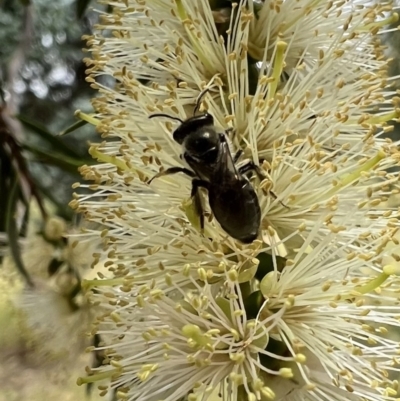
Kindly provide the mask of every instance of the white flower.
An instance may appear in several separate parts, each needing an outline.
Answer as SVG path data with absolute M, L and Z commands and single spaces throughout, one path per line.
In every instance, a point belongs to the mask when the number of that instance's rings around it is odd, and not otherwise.
M 47 280 L 57 272 L 64 270 L 72 269 L 78 274 L 82 276 L 86 276 L 93 260 L 93 254 L 96 250 L 98 246 L 98 242 L 88 238 L 83 234 L 74 234 L 74 230 L 67 226 L 67 222 L 56 216 L 52 216 L 46 221 L 42 229 L 38 229 L 36 224 L 32 224 L 26 239 L 20 239 L 21 254 L 23 263 L 28 273 L 34 279 Z M 13 259 L 8 255 L 4 263 L 4 267 L 10 272 L 15 270 Z
M 83 234 L 76 234 L 77 238 L 67 238 L 67 235 L 73 233 L 64 220 L 58 217 L 51 217 L 45 223 L 42 229 L 38 229 L 33 223 L 29 229 L 28 236 L 20 241 L 21 257 L 32 284 L 27 288 L 23 288 L 23 279 L 16 271 L 12 258 L 9 254 L 2 265 L 5 272 L 6 283 L 13 289 L 13 293 L 6 294 L 7 302 L 12 304 L 13 309 L 18 317 L 19 323 L 23 329 L 23 340 L 27 343 L 33 357 L 43 364 L 55 358 L 74 360 L 90 343 L 88 335 L 95 311 L 81 285 L 82 278 L 91 276 L 90 267 L 98 242 L 85 238 Z
M 23 325 L 28 333 L 28 338 L 39 362 L 43 364 L 49 361 L 56 359 L 65 363 L 72 361 L 82 354 L 85 348 L 91 344 L 89 337 L 90 328 L 95 316 L 96 312 L 83 293 L 74 297 L 56 290 L 46 283 L 37 281 L 34 289 L 26 289 L 14 302 L 17 308 L 24 313 Z M 64 284 L 72 278 L 64 276 Z
M 11 395 L 14 399 L 23 400 L 47 399 L 56 398 L 67 399 L 72 397 L 70 392 L 74 393 L 73 399 L 84 399 L 86 388 L 76 388 L 76 376 L 82 373 L 82 365 L 90 362 L 92 355 L 80 353 L 77 346 L 82 346 L 87 337 L 83 337 L 81 331 L 85 324 L 83 318 L 87 315 L 78 313 L 74 316 L 80 315 L 80 323 L 67 327 L 72 321 L 67 319 L 67 314 L 60 316 L 60 311 L 62 303 L 60 295 L 52 293 L 48 288 L 29 294 L 28 302 L 32 302 L 33 311 L 31 317 L 40 320 L 40 330 L 34 331 L 27 323 L 27 319 L 18 307 L 16 299 L 21 300 L 21 293 L 24 283 L 17 271 L 10 272 L 1 267 L 0 272 L 0 357 L 2 361 L 0 372 L 1 392 L 1 399 L 7 398 Z M 67 337 L 61 335 L 67 331 Z
M 161 163 L 164 168 L 181 164 L 179 147 L 171 138 L 172 123 L 167 121 L 165 126 L 147 118 L 151 112 L 179 113 L 180 118 L 186 118 L 183 105 L 194 104 L 199 91 L 207 84 L 212 93 L 205 96 L 209 112 L 215 117 L 217 126 L 225 129 L 232 125 L 235 129 L 235 149 L 242 148 L 255 162 L 266 159 L 277 200 L 259 189 L 263 218 L 264 240 L 266 227 L 272 227 L 283 241 L 287 237 L 301 242 L 316 220 L 322 216 L 333 223 L 320 233 L 322 239 L 328 231 L 342 228 L 343 242 L 354 235 L 350 230 L 355 224 L 365 226 L 365 230 L 378 232 L 384 228 L 380 219 L 371 222 L 369 207 L 362 207 L 361 193 L 367 192 L 375 208 L 389 192 L 379 190 L 397 182 L 397 175 L 384 175 L 387 168 L 397 164 L 396 148 L 380 138 L 383 125 L 398 114 L 393 107 L 395 99 L 382 72 L 386 67 L 386 60 L 375 60 L 379 47 L 374 47 L 368 30 L 382 22 L 368 24 L 379 5 L 368 13 L 354 3 L 353 7 L 336 4 L 327 10 L 328 5 L 285 1 L 277 14 L 266 2 L 258 20 L 247 8 L 236 7 L 237 19 L 243 23 L 224 43 L 215 43 L 211 31 L 216 30 L 206 1 L 179 3 L 176 10 L 167 2 L 159 2 L 146 9 L 146 18 L 121 6 L 121 13 L 103 19 L 111 21 L 106 26 L 114 29 L 114 38 L 88 40 L 94 53 L 91 81 L 101 72 L 117 78 L 118 84 L 114 90 L 95 84 L 105 96 L 93 100 L 101 119 L 97 129 L 105 136 L 118 136 L 122 142 L 110 141 L 91 148 L 92 156 L 109 163 L 98 166 L 96 182 L 108 181 L 100 190 L 111 195 L 111 203 L 104 199 L 99 205 L 116 210 L 108 218 L 118 223 L 115 231 L 125 230 L 136 231 L 149 248 L 176 239 L 176 232 L 197 231 L 176 218 L 187 220 L 181 206 L 190 192 L 190 179 L 181 175 L 159 179 L 149 186 L 142 182 L 154 175 Z M 245 52 L 244 37 L 254 35 L 264 25 L 263 35 L 269 38 L 267 47 L 272 52 L 269 59 L 259 70 L 259 83 L 254 94 L 250 92 L 248 58 L 233 57 L 232 52 Z M 288 33 L 277 41 L 275 32 L 283 23 L 274 14 L 293 16 L 293 23 L 287 26 Z M 213 221 L 207 225 L 210 235 L 219 243 L 226 236 Z M 186 19 L 166 18 L 166 14 L 179 12 L 198 17 L 194 26 Z M 341 216 L 352 210 L 343 227 L 336 227 L 332 211 Z M 285 69 L 286 60 L 293 53 L 298 58 L 296 68 Z M 144 192 L 139 201 L 147 207 L 131 211 L 126 205 L 137 206 L 136 192 Z M 200 241 L 208 244 L 208 240 L 190 236 L 189 241 L 196 250 Z M 90 218 L 99 222 L 103 213 L 90 210 Z M 154 82 L 150 87 L 139 84 L 145 77 Z M 94 178 L 92 169 L 88 169 L 85 176 Z M 139 219 L 123 218 L 128 212 Z M 228 237 L 227 244 L 234 248 L 234 241 Z M 318 26 L 318 34 L 308 25 Z M 286 81 L 282 76 L 283 71 L 290 76 Z M 212 61 L 213 71 L 205 69 Z M 158 214 L 146 216 L 155 208 Z M 160 57 L 169 65 L 163 68 Z M 84 202 L 80 202 L 81 210 L 86 210 Z M 282 78 L 282 82 L 276 87 L 275 82 Z M 185 25 L 191 33 L 188 39 Z M 115 174 L 116 168 L 124 174 Z M 203 58 L 210 61 L 203 65 Z
M 386 376 L 398 373 L 398 342 L 387 337 L 388 327 L 397 328 L 400 309 L 397 299 L 400 278 L 390 275 L 397 271 L 386 267 L 379 277 L 372 278 L 361 274 L 361 270 L 375 265 L 370 262 L 339 260 L 329 252 L 329 247 L 336 242 L 336 235 L 330 233 L 319 246 L 308 254 L 306 244 L 298 252 L 294 260 L 286 262 L 285 268 L 278 272 L 264 260 L 261 269 L 270 269 L 260 284 L 260 291 L 242 282 L 236 268 L 227 269 L 216 276 L 201 268 L 197 272 L 197 280 L 191 277 L 191 285 L 183 288 L 168 276 L 168 289 L 174 288 L 176 292 L 169 296 L 161 289 L 144 286 L 128 295 L 122 295 L 120 290 L 107 288 L 107 295 L 102 301 L 119 299 L 122 306 L 112 306 L 111 319 L 104 322 L 101 336 L 112 348 L 102 347 L 113 363 L 90 376 L 80 379 L 80 384 L 110 377 L 112 382 L 111 386 L 122 399 L 171 401 L 187 396 L 193 400 L 210 395 L 216 388 L 226 400 L 240 400 L 244 396 L 257 399 L 306 399 L 315 400 L 334 399 L 389 399 L 397 393 L 397 381 L 386 380 Z M 382 293 L 362 295 L 375 289 L 374 280 L 380 280 Z M 342 280 L 348 270 L 357 272 L 351 279 Z M 271 257 L 271 263 L 278 263 Z
M 163 1 L 128 0 L 114 4 L 113 15 L 103 15 L 97 35 L 87 38 L 92 54 L 88 80 L 100 93 L 93 101 L 96 116 L 78 115 L 95 125 L 105 141 L 90 148 L 91 155 L 102 163 L 81 169 L 93 194 L 76 194 L 71 206 L 106 228 L 91 232 L 103 239 L 110 275 L 102 280 L 85 281 L 85 286 L 98 286 L 100 303 L 110 311 L 99 320 L 109 365 L 80 381 L 95 381 L 110 377 L 119 397 L 137 401 L 206 398 L 218 387 L 224 400 L 277 398 L 325 400 L 332 399 L 388 399 L 397 393 L 397 384 L 386 377 L 397 370 L 396 342 L 385 338 L 386 325 L 395 326 L 400 310 L 397 304 L 398 279 L 396 266 L 387 260 L 389 243 L 398 227 L 397 212 L 386 203 L 392 193 L 398 193 L 398 175 L 385 172 L 399 163 L 398 145 L 382 137 L 393 128 L 388 123 L 398 117 L 398 99 L 385 72 L 388 66 L 378 35 L 381 28 L 399 17 L 391 11 L 390 3 L 301 0 L 225 3 L 187 0 Z M 198 217 L 190 200 L 191 179 L 182 174 L 161 177 L 148 184 L 148 180 L 162 168 L 182 166 L 181 147 L 171 138 L 176 121 L 149 119 L 151 113 L 164 113 L 183 120 L 192 115 L 199 94 L 207 88 L 200 110 L 211 113 L 220 132 L 233 128 L 234 132 L 227 135 L 233 152 L 242 149 L 245 157 L 261 165 L 269 179 L 252 179 L 262 211 L 260 238 L 246 246 L 224 233 L 215 218 L 206 218 L 205 235 L 200 234 Z M 113 88 L 101 83 L 105 74 L 116 79 Z M 100 30 L 111 31 L 112 35 L 101 35 Z

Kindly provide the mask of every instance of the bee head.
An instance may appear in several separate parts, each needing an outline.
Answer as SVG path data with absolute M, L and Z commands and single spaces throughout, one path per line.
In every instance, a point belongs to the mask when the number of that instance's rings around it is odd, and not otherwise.
M 206 113 L 201 115 L 191 117 L 184 121 L 182 123 L 173 133 L 173 139 L 182 146 L 187 137 L 193 133 L 205 127 L 212 127 L 214 124 L 214 117 L 210 114 Z

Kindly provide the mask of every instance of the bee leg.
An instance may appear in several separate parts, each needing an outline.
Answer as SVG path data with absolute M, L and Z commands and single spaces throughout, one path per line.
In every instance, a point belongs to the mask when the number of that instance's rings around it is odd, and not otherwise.
M 204 209 L 202 199 L 199 190 L 202 187 L 208 189 L 208 183 L 202 180 L 198 179 L 193 179 L 192 182 L 191 198 L 193 199 L 194 204 L 196 213 L 199 217 L 200 221 L 200 231 L 202 235 L 204 231 Z
M 250 161 L 249 162 L 239 168 L 239 173 L 243 175 L 250 171 L 255 171 L 260 180 L 266 179 L 266 175 L 258 165 L 254 164 L 254 162 Z M 270 193 L 273 198 L 279 201 L 280 204 L 286 208 L 289 209 L 289 207 L 285 205 L 282 201 L 278 200 L 277 195 L 271 190 L 267 191 Z
M 180 167 L 171 167 L 167 169 L 158 173 L 149 180 L 148 183 L 149 185 L 155 179 L 163 176 L 175 174 L 181 172 L 188 176 L 192 178 L 196 177 L 196 174 L 194 173 L 190 170 L 186 168 Z
M 282 202 L 282 201 L 278 199 L 278 196 L 270 189 L 269 188 L 268 193 L 276 200 L 278 200 L 278 201 L 281 205 L 287 209 L 291 210 L 290 209 L 290 207 L 289 207 Z
M 206 93 L 209 92 L 209 88 L 206 88 L 201 92 L 196 101 L 196 104 L 193 112 L 193 116 L 195 116 L 196 112 L 200 109 L 201 102 Z
M 197 190 L 193 198 L 194 200 L 194 204 L 196 212 L 196 213 L 199 217 L 200 223 L 200 233 L 203 234 L 204 232 L 204 212 L 203 205 L 200 193 Z
M 235 154 L 233 158 L 233 163 L 236 164 L 238 160 L 239 160 L 243 153 L 243 150 L 241 149 L 239 149 Z
M 234 143 L 236 138 L 236 135 L 237 131 L 232 127 L 230 127 L 225 130 L 225 135 L 221 135 L 223 136 L 223 141 L 226 142 L 226 137 L 228 137 L 231 143 Z
M 250 171 L 254 171 L 256 173 L 260 180 L 262 180 L 267 177 L 266 176 L 260 167 L 253 162 L 251 161 L 248 162 L 239 168 L 239 170 L 238 170 L 241 175 L 243 175 Z M 235 156 L 236 157 L 237 153 Z
M 242 149 L 240 149 L 236 151 L 232 158 L 233 163 L 236 164 L 237 162 L 243 154 L 244 153 Z M 220 134 L 219 136 L 221 143 L 227 143 L 227 140 L 224 134 Z M 225 134 L 227 134 L 233 132 L 235 135 L 236 131 L 232 128 L 228 128 L 225 132 Z M 233 138 L 232 139 L 233 141 Z
M 236 130 L 232 127 L 230 127 L 225 130 L 225 134 L 230 137 L 231 141 L 232 140 L 234 139 L 236 134 Z

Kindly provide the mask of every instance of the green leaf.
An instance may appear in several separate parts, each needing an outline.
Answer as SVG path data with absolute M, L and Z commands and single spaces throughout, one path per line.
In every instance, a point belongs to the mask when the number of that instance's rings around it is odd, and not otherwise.
M 26 270 L 22 260 L 20 247 L 19 244 L 19 235 L 16 222 L 16 215 L 15 217 L 18 202 L 20 197 L 20 187 L 18 177 L 17 175 L 14 175 L 10 193 L 8 200 L 6 215 L 6 231 L 8 238 L 8 243 L 11 253 L 11 255 L 15 263 L 17 268 L 26 281 L 30 287 L 33 287 L 33 283 L 27 271 Z
M 255 319 L 257 316 L 260 309 L 262 305 L 265 300 L 260 290 L 252 293 L 243 301 L 246 313 L 246 315 L 248 319 Z
M 276 340 L 270 336 L 266 350 L 273 354 L 278 355 L 284 356 L 286 357 L 290 355 L 290 352 L 287 347 L 285 343 L 281 341 Z M 278 370 L 282 365 L 282 361 L 269 355 L 267 355 L 260 353 L 259 355 L 261 364 L 271 369 Z
M 76 14 L 79 19 L 83 17 L 90 2 L 90 0 L 77 0 L 76 5 Z
M 59 137 L 54 135 L 47 130 L 46 127 L 35 121 L 33 121 L 26 117 L 22 115 L 18 115 L 17 118 L 23 125 L 31 130 L 35 133 L 39 135 L 41 139 L 45 140 L 49 145 L 60 153 L 65 154 L 66 156 L 79 158 L 80 154 L 63 142 Z
M 50 201 L 56 208 L 56 214 L 64 219 L 69 222 L 72 221 L 74 214 L 71 208 L 70 208 L 66 205 L 58 201 L 51 191 L 43 185 L 41 183 L 39 180 L 35 180 L 35 184 L 38 189 L 42 195 Z
M 95 160 L 91 159 L 82 159 L 72 158 L 59 153 L 45 150 L 39 149 L 34 146 L 30 145 L 24 145 L 21 147 L 36 156 L 37 161 L 56 166 L 72 174 L 79 175 L 78 168 L 84 164 L 93 164 Z
M 10 158 L 4 148 L 0 145 L 0 232 L 6 232 L 6 225 L 5 218 L 6 220 L 5 212 L 7 208 L 7 198 L 6 194 L 10 193 L 9 187 L 10 183 L 10 179 L 13 175 L 13 170 Z
M 79 120 L 64 130 L 60 132 L 58 136 L 62 136 L 70 133 L 73 132 L 78 129 L 87 124 L 88 124 L 88 122 L 83 120 Z
M 255 277 L 260 281 L 269 273 L 274 271 L 274 265 L 273 256 L 270 254 L 262 252 L 257 257 L 260 263 L 259 263 L 257 271 Z M 282 272 L 286 264 L 286 259 L 277 255 L 276 254 L 275 259 L 278 272 Z
M 256 63 L 250 58 L 252 57 L 248 57 L 248 78 L 249 92 L 250 96 L 255 94 L 258 87 L 258 83 L 260 72 L 260 70 Z
M 267 273 L 260 282 L 260 290 L 263 295 L 267 297 L 278 280 L 278 272 L 274 271 L 270 271 L 272 272 Z
M 254 277 L 257 272 L 258 266 L 259 265 L 252 265 L 252 266 L 240 272 L 238 277 L 238 281 L 240 284 L 243 283 L 251 281 Z
M 230 302 L 228 299 L 221 297 L 217 297 L 215 300 L 215 302 L 227 317 L 230 321 L 234 321 L 232 314 Z
M 26 209 L 23 218 L 19 235 L 21 237 L 26 237 L 29 223 L 30 215 L 30 209 L 29 204 L 26 204 Z
M 261 349 L 265 349 L 267 346 L 269 342 L 269 335 L 265 328 L 264 327 L 259 325 L 256 330 L 254 334 L 255 339 L 251 342 L 252 345 L 260 348 Z M 247 321 L 248 326 L 250 324 L 258 325 L 255 319 L 251 319 Z

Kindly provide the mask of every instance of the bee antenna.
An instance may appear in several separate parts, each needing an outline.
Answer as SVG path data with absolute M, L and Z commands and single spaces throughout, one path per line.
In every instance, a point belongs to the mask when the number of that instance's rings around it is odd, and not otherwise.
M 184 121 L 178 117 L 177 117 L 162 113 L 157 113 L 149 116 L 150 119 L 157 117 L 165 117 L 174 120 L 179 121 L 181 123 L 185 122 Z
M 201 92 L 196 102 L 195 109 L 194 107 L 193 115 L 195 115 L 198 110 L 199 110 L 201 102 L 202 99 L 207 92 L 209 92 L 209 88 L 207 88 Z

